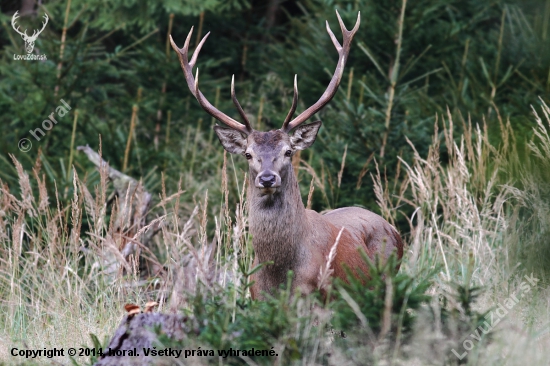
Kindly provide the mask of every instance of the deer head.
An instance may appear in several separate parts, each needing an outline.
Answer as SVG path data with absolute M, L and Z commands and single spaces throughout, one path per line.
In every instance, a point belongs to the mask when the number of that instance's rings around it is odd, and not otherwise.
M 291 157 L 296 151 L 305 149 L 313 144 L 321 124 L 320 120 L 303 126 L 302 124 L 327 104 L 335 95 L 341 80 L 350 49 L 351 42 L 360 25 L 360 12 L 354 27 L 351 31 L 347 30 L 338 12 L 336 12 L 343 36 L 343 46 L 339 43 L 331 30 L 327 20 L 326 25 L 327 31 L 338 53 L 339 57 L 336 69 L 326 90 L 317 102 L 293 119 L 292 119 L 297 107 L 298 97 L 297 76 L 294 80 L 294 95 L 291 108 L 282 125 L 281 129 L 267 132 L 253 130 L 248 119 L 236 97 L 233 76 L 231 87 L 232 100 L 244 123 L 241 123 L 221 112 L 206 99 L 199 89 L 199 73 L 198 68 L 194 77 L 192 71 L 200 51 L 210 33 L 207 33 L 198 45 L 190 62 L 188 56 L 189 44 L 193 31 L 193 27 L 188 35 L 183 48 L 178 48 L 170 35 L 170 41 L 173 48 L 177 53 L 189 88 L 204 110 L 228 127 L 214 126 L 215 131 L 223 147 L 230 153 L 243 155 L 249 161 L 250 178 L 260 196 L 271 196 L 275 193 L 284 190 L 288 175 L 293 173 L 291 165 Z
M 11 24 L 14 30 L 21 35 L 25 43 L 26 52 L 30 54 L 33 51 L 35 42 L 38 36 L 45 28 L 47 24 L 49 19 L 47 14 L 44 14 L 45 23 L 44 21 L 43 23 L 42 29 L 38 30 L 34 30 L 32 36 L 27 36 L 27 29 L 23 32 L 19 31 L 19 26 L 16 27 L 16 19 L 19 18 L 18 11 L 16 11 L 12 18 Z
M 320 120 L 312 123 L 297 127 L 292 135 L 280 130 L 265 132 L 254 131 L 247 136 L 242 136 L 240 132 L 219 126 L 213 127 L 222 145 L 228 152 L 245 156 L 249 164 L 250 177 L 261 196 L 270 195 L 281 189 L 286 188 L 284 184 L 287 180 L 288 174 L 292 174 L 293 170 L 291 162 L 292 156 L 296 151 L 305 149 L 312 145 L 315 139 L 321 124 Z

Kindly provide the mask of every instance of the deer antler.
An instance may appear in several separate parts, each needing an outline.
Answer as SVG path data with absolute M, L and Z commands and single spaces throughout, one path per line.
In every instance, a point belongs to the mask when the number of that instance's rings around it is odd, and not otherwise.
M 12 19 L 11 23 L 14 30 L 23 37 L 26 38 L 29 36 L 26 33 L 27 29 L 25 29 L 25 32 L 23 32 L 19 31 L 19 27 L 18 25 L 16 29 L 16 19 L 18 19 L 19 18 L 18 11 L 16 11 L 13 16 Z
M 339 56 L 337 66 L 330 82 L 326 90 L 316 103 L 311 106 L 291 121 L 290 120 L 296 109 L 298 96 L 297 80 L 295 76 L 293 103 L 291 109 L 284 122 L 281 130 L 285 132 L 289 132 L 304 122 L 326 105 L 334 96 L 339 86 L 343 73 L 345 64 L 349 54 L 351 42 L 360 25 L 360 13 L 359 11 L 355 27 L 350 31 L 347 30 L 337 10 L 336 13 L 343 36 L 343 45 L 340 45 L 330 28 L 328 21 L 326 23 L 326 27 L 333 43 L 338 52 Z
M 40 31 L 34 30 L 33 35 L 30 37 L 28 38 L 35 39 L 36 39 L 40 33 L 44 30 L 48 22 L 49 18 L 47 14 L 44 14 L 45 22 L 43 22 L 43 25 L 41 30 Z
M 284 132 L 286 126 L 288 125 L 290 120 L 294 114 L 296 110 L 297 106 L 298 98 L 297 76 L 298 75 L 295 75 L 294 82 L 294 93 L 293 100 L 291 108 L 284 121 L 282 129 Z
M 184 75 L 190 90 L 199 102 L 203 109 L 212 116 L 221 122 L 245 135 L 249 135 L 252 131 L 250 124 L 246 116 L 235 95 L 234 84 L 234 77 L 232 78 L 231 93 L 233 101 L 239 113 L 244 121 L 244 125 L 234 119 L 221 112 L 210 103 L 199 90 L 198 81 L 198 69 L 195 77 L 193 77 L 192 69 L 195 65 L 198 55 L 210 32 L 206 34 L 196 48 L 190 62 L 188 59 L 188 53 L 190 40 L 193 32 L 193 27 L 192 27 L 187 37 L 183 48 L 178 48 L 170 34 L 170 42 L 173 49 L 177 52 Z
M 38 31 L 36 30 L 35 29 L 31 37 L 26 34 L 27 30 L 26 28 L 24 32 L 19 31 L 19 26 L 16 27 L 16 19 L 20 18 L 19 17 L 18 12 L 17 10 L 12 17 L 12 21 L 11 23 L 14 30 L 19 34 L 26 40 L 28 39 L 31 40 L 36 39 L 40 33 L 44 30 L 48 22 L 49 18 L 47 14 L 44 14 L 44 16 L 45 22 L 41 23 L 43 24 L 42 29 Z

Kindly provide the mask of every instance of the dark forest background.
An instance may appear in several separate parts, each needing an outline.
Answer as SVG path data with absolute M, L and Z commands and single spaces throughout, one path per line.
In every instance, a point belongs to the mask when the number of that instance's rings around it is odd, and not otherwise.
M 174 190 L 182 172 L 192 172 L 195 181 L 186 185 L 188 198 L 209 187 L 224 150 L 212 138 L 213 119 L 204 112 L 188 90 L 177 57 L 166 40 L 169 32 L 181 47 L 191 27 L 195 26 L 191 47 L 207 32 L 212 32 L 197 62 L 201 75 L 201 89 L 208 99 L 227 114 L 238 117 L 230 99 L 230 79 L 235 74 L 237 95 L 258 130 L 279 128 L 290 106 L 294 73 L 298 75 L 300 95 L 299 112 L 316 101 L 326 87 L 338 57 L 324 26 L 327 19 L 338 38 L 342 39 L 335 13 L 337 8 L 349 29 L 361 10 L 361 27 L 354 40 L 342 84 L 334 100 L 317 115 L 324 123 L 315 146 L 300 156 L 319 174 L 317 183 L 325 189 L 315 191 L 313 208 L 324 209 L 357 204 L 375 209 L 370 174 L 377 164 L 391 183 L 399 157 L 411 156 L 410 140 L 424 157 L 438 116 L 450 112 L 457 121 L 470 121 L 492 131 L 498 129 L 497 113 L 510 120 L 518 139 L 527 139 L 533 125 L 530 105 L 550 96 L 550 2 L 539 0 L 425 0 L 409 2 L 401 15 L 402 1 L 332 1 L 328 0 L 280 1 L 215 0 L 199 1 L 48 1 L 34 7 L 32 1 L 3 1 L 1 7 L 0 58 L 0 178 L 10 186 L 18 179 L 8 154 L 12 154 L 27 167 L 33 166 L 39 154 L 48 174 L 48 189 L 53 190 L 53 180 L 65 197 L 71 197 L 70 165 L 88 173 L 94 171 L 84 155 L 70 152 L 71 147 L 88 144 L 98 150 L 100 135 L 103 156 L 115 167 L 135 177 L 143 177 L 148 191 L 159 192 L 163 173 L 169 190 Z M 14 61 L 13 54 L 24 54 L 23 41 L 9 25 L 14 11 L 20 11 L 19 25 L 38 28 L 45 12 L 49 15 L 49 24 L 37 40 L 34 53 L 47 55 L 47 61 Z M 59 105 L 61 97 L 79 112 L 73 135 L 74 112 L 64 118 L 38 142 L 28 135 Z M 18 140 L 29 137 L 34 147 L 27 153 L 18 150 Z M 304 171 L 299 174 L 306 195 L 311 177 Z M 235 164 L 244 170 L 244 159 L 235 158 Z M 345 153 L 344 170 L 337 177 Z M 130 127 L 135 106 L 135 127 Z

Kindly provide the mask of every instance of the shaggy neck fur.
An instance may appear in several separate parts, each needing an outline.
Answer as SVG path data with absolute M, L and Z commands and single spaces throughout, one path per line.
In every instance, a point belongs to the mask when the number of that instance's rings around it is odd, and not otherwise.
M 288 270 L 298 267 L 300 260 L 299 246 L 307 234 L 307 227 L 305 210 L 301 197 L 297 181 L 291 165 L 281 172 L 281 185 L 275 194 L 261 196 L 260 190 L 254 186 L 254 176 L 250 175 L 249 192 L 249 229 L 253 237 L 253 245 L 258 262 L 274 261 L 273 265 L 268 266 L 263 269 L 271 273 L 276 282 L 284 284 Z

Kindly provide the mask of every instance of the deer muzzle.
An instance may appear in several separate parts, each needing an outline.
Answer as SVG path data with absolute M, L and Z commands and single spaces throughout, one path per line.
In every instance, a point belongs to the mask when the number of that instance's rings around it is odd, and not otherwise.
M 272 171 L 267 170 L 258 174 L 255 180 L 255 185 L 257 188 L 264 189 L 278 188 L 281 184 L 281 179 L 280 175 Z

